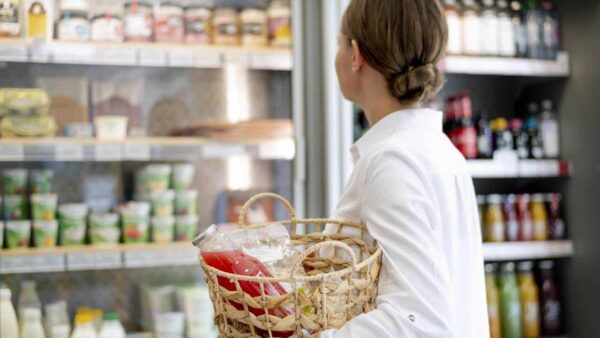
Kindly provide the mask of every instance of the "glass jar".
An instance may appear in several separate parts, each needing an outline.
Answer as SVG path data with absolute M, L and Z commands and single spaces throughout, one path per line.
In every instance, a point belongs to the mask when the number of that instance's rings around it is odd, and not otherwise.
M 462 27 L 463 49 L 466 55 L 482 55 L 481 36 L 481 26 L 482 26 L 479 7 L 474 0 L 465 0 L 463 10 L 463 23 Z
M 88 41 L 90 37 L 90 24 L 87 16 L 87 12 L 77 11 L 63 11 L 61 14 L 57 27 L 57 36 L 58 40 L 67 41 Z
M 124 24 L 122 18 L 119 13 L 113 13 L 106 11 L 103 13 L 99 13 L 92 17 L 91 24 L 91 41 L 98 41 L 121 42 L 124 40 Z
M 495 194 L 487 196 L 487 202 L 488 204 L 485 217 L 486 225 L 486 242 L 505 242 L 505 228 L 504 217 L 502 207 L 502 196 Z
M 494 5 L 494 0 L 483 0 L 483 8 L 481 14 L 481 43 L 482 53 L 486 55 L 495 56 L 499 54 L 500 41 L 499 40 L 500 35 L 499 30 L 498 14 Z
M 248 47 L 262 47 L 268 45 L 267 22 L 267 13 L 262 10 L 249 8 L 242 11 L 241 15 L 242 27 L 243 27 L 242 44 Z
M 214 37 L 214 43 L 221 45 L 239 45 L 240 41 L 240 31 L 238 14 L 236 10 L 232 8 L 218 8 L 215 12 L 213 17 Z
M 174 43 L 183 42 L 185 33 L 183 17 L 184 12 L 182 7 L 174 2 L 168 1 L 161 1 L 159 5 L 156 8 L 154 19 L 154 27 L 155 41 L 160 42 Z
M 544 194 L 534 194 L 532 197 L 530 207 L 531 214 L 533 226 L 534 240 L 537 241 L 546 241 L 548 238 L 548 217 L 544 201 Z
M 153 19 L 152 6 L 146 2 L 136 0 L 132 0 L 125 3 L 124 25 L 125 41 L 134 41 L 143 42 L 152 41 L 153 37 Z
M 512 57 L 516 56 L 516 48 L 515 33 L 514 28 L 508 6 L 508 0 L 498 0 L 497 4 L 498 8 L 498 14 L 499 46 L 499 53 L 501 56 Z
M 292 43 L 291 10 L 288 0 L 273 0 L 268 9 L 268 36 L 271 45 L 277 47 L 290 47 Z
M 462 28 L 462 14 L 459 7 L 458 3 L 454 0 L 446 0 L 444 4 L 444 9 L 447 23 L 448 27 L 448 43 L 447 50 L 448 54 L 459 55 L 463 53 Z
M 210 44 L 212 40 L 212 18 L 213 12 L 209 7 L 198 5 L 190 6 L 185 9 L 184 19 L 185 23 L 185 40 L 189 43 Z
M 19 0 L 2 0 L 2 9 L 0 13 L 0 37 L 19 37 L 21 33 L 21 14 L 20 16 L 21 5 Z

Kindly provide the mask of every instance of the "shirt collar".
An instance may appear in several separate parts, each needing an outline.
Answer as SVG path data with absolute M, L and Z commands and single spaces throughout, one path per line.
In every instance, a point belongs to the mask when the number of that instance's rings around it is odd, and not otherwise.
M 394 112 L 387 115 L 370 128 L 351 148 L 351 153 L 355 162 L 359 159 L 361 155 L 368 153 L 373 146 L 378 144 L 386 139 L 399 129 L 433 129 L 431 130 L 442 132 L 443 114 L 439 111 L 423 108 L 415 108 L 413 109 L 407 109 Z

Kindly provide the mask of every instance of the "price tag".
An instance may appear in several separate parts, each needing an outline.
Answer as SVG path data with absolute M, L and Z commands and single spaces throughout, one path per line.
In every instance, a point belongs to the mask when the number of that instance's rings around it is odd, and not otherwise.
M 94 53 L 92 59 L 94 64 L 121 65 L 136 65 L 136 50 L 132 48 L 122 47 L 108 47 L 104 46 L 95 48 Z
M 195 64 L 195 54 L 192 49 L 188 49 L 177 48 L 169 51 L 169 65 L 179 67 L 193 67 Z
M 202 146 L 203 153 L 203 157 L 208 159 L 221 158 L 226 158 L 228 157 L 245 155 L 246 151 L 245 146 L 241 145 L 225 144 L 206 144 Z
M 139 64 L 143 66 L 167 66 L 167 54 L 165 50 L 153 48 L 145 48 L 139 50 Z
M 250 54 L 250 68 L 254 69 L 267 70 L 292 70 L 293 64 L 291 53 L 287 52 L 279 51 L 274 52 L 256 53 Z
M 34 40 L 31 46 L 31 60 L 32 62 L 43 63 L 47 62 L 50 58 L 51 52 L 50 53 L 51 50 L 48 44 L 44 42 L 38 40 Z
M 3 61 L 22 62 L 26 62 L 28 58 L 28 50 L 27 45 L 23 44 L 13 43 L 0 43 L 0 60 Z
M 65 264 L 64 255 L 60 254 L 53 254 L 49 255 L 44 255 L 34 256 L 36 259 L 36 267 L 35 272 L 57 272 L 65 270 Z
M 259 144 L 259 157 L 262 159 L 272 160 L 273 159 L 293 159 L 295 155 L 295 146 L 293 140 L 285 140 L 281 141 L 271 142 Z
M 55 150 L 55 161 L 84 161 L 84 152 L 83 145 L 79 144 L 74 144 L 68 143 L 70 144 L 57 144 Z
M 98 144 L 95 146 L 94 157 L 96 161 L 120 161 L 122 158 L 122 148 L 120 144 L 114 144 L 109 143 L 105 144 Z
M 89 63 L 93 62 L 93 47 L 88 45 L 80 44 L 60 44 L 54 43 L 52 53 L 54 57 L 54 61 L 57 63 Z
M 227 65 L 233 65 L 241 67 L 247 67 L 249 63 L 249 54 L 246 52 L 242 50 L 230 50 L 232 51 L 228 51 L 224 52 L 224 63 Z
M 24 146 L 20 144 L 4 144 L 0 143 L 0 161 L 24 161 Z
M 78 271 L 95 270 L 95 253 L 70 253 L 66 255 L 67 263 L 67 271 Z
M 12 256 L 0 258 L 0 271 L 2 274 L 17 273 L 53 272 L 64 271 L 65 266 L 64 261 L 64 256 L 60 254 L 50 254 L 48 255 L 34 255 Z
M 197 52 L 195 58 L 195 66 L 199 68 L 221 68 L 223 61 L 223 57 L 221 53 L 216 51 L 210 50 L 202 50 Z
M 126 143 L 123 147 L 123 157 L 125 160 L 140 161 L 147 161 L 151 159 L 151 146 L 147 144 L 139 143 Z
M 194 247 L 189 249 L 173 250 L 169 252 L 170 256 L 170 264 L 178 266 L 187 266 L 199 264 L 198 252 Z
M 122 267 L 122 256 L 120 252 L 103 252 L 95 254 L 95 269 L 99 270 L 110 269 L 116 269 Z

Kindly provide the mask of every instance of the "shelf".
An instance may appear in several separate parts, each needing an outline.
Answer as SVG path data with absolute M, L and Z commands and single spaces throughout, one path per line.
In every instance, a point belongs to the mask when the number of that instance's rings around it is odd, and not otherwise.
M 53 272 L 74 271 L 86 271 L 131 268 L 143 268 L 169 266 L 192 266 L 198 264 L 197 251 L 189 242 L 180 242 L 178 243 L 152 244 L 133 244 L 109 246 L 96 246 L 62 247 L 43 249 L 30 248 L 22 249 L 0 250 L 0 274 Z
M 293 138 L 215 139 L 194 137 L 165 137 L 163 138 L 131 138 L 121 141 L 105 141 L 92 138 L 86 139 L 60 138 L 0 138 L 0 162 L 43 161 L 85 162 L 150 161 L 179 161 L 205 159 L 222 159 L 234 156 L 249 156 L 255 158 L 269 160 L 290 160 L 295 158 L 295 143 Z
M 509 178 L 533 178 L 556 177 L 566 177 L 570 176 L 572 170 L 571 165 L 568 161 L 560 160 L 528 160 L 498 159 L 492 160 L 471 160 L 467 161 L 468 166 L 472 177 L 476 179 Z
M 572 257 L 574 251 L 572 241 L 549 241 L 547 242 L 517 242 L 495 243 L 483 243 L 483 254 L 485 261 L 505 261 L 516 260 L 539 259 L 562 258 Z
M 448 56 L 440 62 L 440 68 L 448 74 L 490 75 L 511 76 L 538 77 L 568 77 L 570 73 L 569 55 L 565 52 L 560 52 L 556 60 L 544 60 L 513 58 L 499 57 L 457 56 Z
M 210 46 L 194 46 L 186 44 L 140 43 L 52 42 L 29 42 L 21 40 L 0 39 L 0 61 L 9 62 L 97 65 L 126 66 L 171 67 L 200 68 L 222 68 L 228 65 L 239 65 L 249 69 L 290 71 L 293 66 L 292 54 L 290 48 L 254 48 Z

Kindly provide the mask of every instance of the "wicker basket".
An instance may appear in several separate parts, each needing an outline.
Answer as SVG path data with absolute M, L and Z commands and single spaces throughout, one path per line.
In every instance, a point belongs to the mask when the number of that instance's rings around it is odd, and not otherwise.
M 382 252 L 375 241 L 370 241 L 365 226 L 332 219 L 298 219 L 292 205 L 280 195 L 265 193 L 251 198 L 242 208 L 239 221 L 241 228 L 258 228 L 272 224 L 247 225 L 245 221 L 248 209 L 256 200 L 268 198 L 281 201 L 290 212 L 291 219 L 275 223 L 291 226 L 291 238 L 294 245 L 307 248 L 299 256 L 289 276 L 265 277 L 252 277 L 226 273 L 201 262 L 215 311 L 215 320 L 220 332 L 220 337 L 295 337 L 318 336 L 321 331 L 341 327 L 349 320 L 375 308 L 378 278 L 381 265 Z M 265 285 L 270 283 L 284 283 L 291 286 L 292 291 L 281 296 L 270 296 L 264 293 Z M 255 282 L 259 284 L 263 294 L 255 298 L 244 292 L 240 286 L 240 282 Z M 318 231 L 310 234 L 302 234 L 297 231 L 300 224 L 317 226 Z M 234 292 L 219 286 L 218 278 L 228 278 L 236 288 Z M 327 224 L 339 224 L 337 233 L 329 235 L 323 234 L 323 227 Z M 290 314 L 282 318 L 272 315 L 273 311 L 282 308 L 290 309 Z M 360 237 L 342 235 L 343 228 L 353 228 L 353 233 L 361 233 Z M 262 314 L 255 315 L 248 308 L 261 309 Z M 325 247 L 332 247 L 332 250 L 319 250 Z M 302 271 L 302 267 L 311 272 L 306 273 Z M 329 256 L 322 256 L 329 251 Z M 315 255 L 318 251 L 321 256 Z

